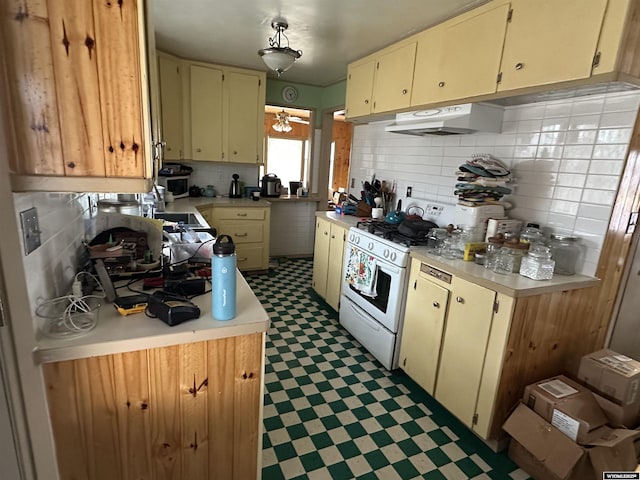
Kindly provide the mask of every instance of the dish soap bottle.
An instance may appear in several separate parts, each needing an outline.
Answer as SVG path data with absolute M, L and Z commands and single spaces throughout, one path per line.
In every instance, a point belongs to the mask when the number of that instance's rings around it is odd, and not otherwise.
M 212 315 L 217 320 L 230 320 L 234 318 L 236 314 L 236 256 L 234 243 L 229 235 L 221 235 L 216 240 L 213 246 L 213 253 L 211 262 L 212 304 Z M 224 238 L 228 241 L 223 242 Z

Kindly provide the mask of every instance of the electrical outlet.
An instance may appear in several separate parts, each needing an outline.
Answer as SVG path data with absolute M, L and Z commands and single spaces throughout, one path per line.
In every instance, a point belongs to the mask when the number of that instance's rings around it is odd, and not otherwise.
M 436 216 L 440 216 L 442 212 L 444 207 L 442 206 L 435 205 L 431 204 L 427 204 L 426 210 L 425 214 L 428 216 L 432 216 L 432 217 Z
M 407 186 L 406 193 L 406 197 L 409 198 L 412 196 L 412 188 L 410 185 L 408 188 Z
M 355 178 L 351 178 L 350 188 L 355 188 Z
M 37 211 L 35 207 L 34 207 L 27 210 L 20 212 L 21 223 L 25 253 L 27 255 L 36 249 L 41 246 L 40 232 L 38 220 Z

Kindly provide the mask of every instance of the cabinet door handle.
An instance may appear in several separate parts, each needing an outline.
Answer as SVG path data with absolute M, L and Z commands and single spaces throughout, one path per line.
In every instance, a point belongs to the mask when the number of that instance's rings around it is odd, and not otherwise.
M 438 83 L 439 88 L 440 87 L 444 87 L 445 86 L 445 82 L 442 82 L 442 81 Z
M 456 302 L 461 303 L 459 304 L 464 304 L 464 298 L 463 298 L 459 296 L 456 297 Z
M 519 70 L 523 69 L 524 65 L 523 63 L 518 63 L 515 65 L 515 69 L 518 70 Z
M 433 305 L 434 308 L 440 308 L 440 304 L 439 303 L 434 301 L 432 305 Z
M 237 213 L 236 216 L 241 217 L 246 217 L 247 215 L 247 213 Z
M 335 239 L 335 235 L 331 235 L 331 238 L 334 239 Z
M 369 102 L 368 98 L 367 100 L 366 98 L 364 101 L 365 104 L 368 104 Z
M 248 257 L 241 257 L 243 258 L 238 258 L 237 261 L 240 262 L 244 262 L 248 260 Z
M 196 148 L 196 152 L 200 152 L 203 150 L 200 148 Z
M 405 95 L 409 92 L 408 91 L 407 89 L 403 89 L 402 92 L 403 95 Z
M 325 234 L 323 235 L 328 235 L 328 232 L 326 231 L 322 232 Z
M 233 151 L 233 154 L 236 155 L 239 153 L 237 151 Z
M 244 237 L 248 236 L 248 233 L 235 233 L 234 236 L 239 237 Z

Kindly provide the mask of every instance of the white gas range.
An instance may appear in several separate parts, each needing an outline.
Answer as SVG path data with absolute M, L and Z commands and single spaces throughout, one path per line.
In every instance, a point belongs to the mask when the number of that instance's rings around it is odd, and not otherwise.
M 370 232 L 362 227 L 352 227 L 348 232 L 347 249 L 344 261 L 344 270 L 339 318 L 342 325 L 389 371 L 398 367 L 399 347 L 399 335 L 402 329 L 406 296 L 410 247 L 404 244 L 395 242 Z

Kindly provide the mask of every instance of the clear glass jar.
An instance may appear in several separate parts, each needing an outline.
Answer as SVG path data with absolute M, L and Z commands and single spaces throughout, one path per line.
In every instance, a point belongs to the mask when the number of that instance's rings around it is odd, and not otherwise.
M 447 228 L 432 228 L 427 238 L 427 246 L 434 255 L 441 255 L 444 240 L 448 235 Z
M 552 234 L 550 237 L 549 246 L 552 257 L 555 262 L 555 266 L 554 273 L 564 275 L 571 275 L 575 274 L 577 261 L 581 253 L 579 242 L 577 237 L 557 234 Z
M 513 273 L 517 261 L 517 257 L 515 249 L 509 248 L 503 246 L 495 255 L 492 261 L 491 270 L 496 273 L 502 274 L 506 274 Z
M 541 244 L 544 243 L 544 236 L 538 225 L 532 223 L 528 223 L 526 227 L 522 231 L 520 235 L 520 242 L 524 244 L 531 245 Z
M 530 250 L 526 256 L 522 258 L 519 273 L 523 276 L 535 280 L 548 280 L 553 277 L 555 261 L 551 259 L 552 256 L 549 248 L 541 245 L 536 245 Z
M 496 256 L 502 246 L 502 239 L 495 237 L 490 237 L 486 246 L 486 253 L 485 260 L 484 264 L 485 268 L 492 269 L 495 262 Z
M 459 232 L 453 232 L 443 240 L 441 252 L 442 257 L 449 259 L 463 259 L 463 250 L 460 249 L 460 237 Z

